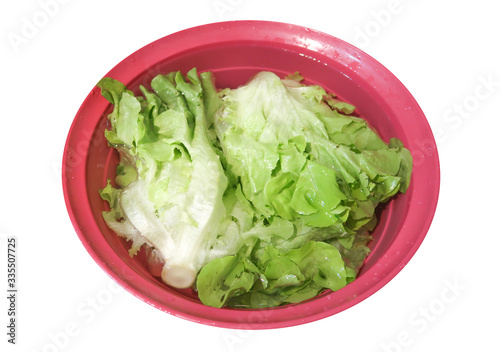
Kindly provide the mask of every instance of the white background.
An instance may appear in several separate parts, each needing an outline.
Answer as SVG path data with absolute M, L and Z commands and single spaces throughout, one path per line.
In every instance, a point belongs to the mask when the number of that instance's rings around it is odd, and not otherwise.
M 488 0 L 465 1 L 397 0 L 325 1 L 311 0 L 298 2 L 241 0 L 167 1 L 26 0 L 2 2 L 0 6 L 0 90 L 0 156 L 0 350 L 37 352 L 72 351 L 254 351 L 258 350 L 303 351 L 320 348 L 333 351 L 498 351 L 499 279 L 497 258 L 500 246 L 500 232 L 496 223 L 499 218 L 498 133 L 500 126 L 500 57 L 498 9 Z M 438 143 L 442 172 L 440 201 L 431 229 L 416 255 L 397 277 L 373 296 L 340 314 L 309 324 L 285 329 L 261 331 L 236 331 L 204 326 L 171 316 L 148 305 L 116 286 L 94 262 L 79 241 L 67 215 L 62 192 L 60 171 L 64 144 L 71 123 L 79 107 L 96 82 L 121 60 L 146 44 L 179 30 L 206 23 L 241 19 L 272 20 L 297 24 L 327 32 L 360 47 L 387 67 L 402 81 L 419 102 L 429 121 Z M 16 236 L 18 241 L 19 289 L 17 346 L 7 344 L 6 238 Z

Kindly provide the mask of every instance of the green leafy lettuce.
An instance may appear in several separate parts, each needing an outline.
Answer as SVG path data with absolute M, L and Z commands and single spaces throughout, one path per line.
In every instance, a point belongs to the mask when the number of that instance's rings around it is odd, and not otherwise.
M 178 288 L 194 287 L 205 305 L 259 308 L 299 302 L 313 297 L 325 289 L 337 290 L 354 280 L 369 251 L 370 232 L 376 224 L 375 208 L 409 187 L 412 164 L 410 152 L 395 137 L 386 144 L 364 120 L 355 115 L 355 107 L 328 93 L 322 87 L 303 85 L 298 74 L 282 79 L 270 72 L 260 72 L 246 84 L 236 89 L 216 90 L 211 72 L 198 73 L 193 69 L 185 75 L 179 72 L 159 75 L 151 81 L 151 90 L 141 86 L 136 95 L 115 79 L 105 78 L 98 83 L 103 95 L 115 107 L 109 117 L 111 127 L 105 134 L 109 144 L 118 150 L 120 159 L 114 183 L 110 181 L 100 192 L 111 208 L 102 215 L 110 228 L 133 243 L 129 254 L 134 255 L 144 243 L 153 246 L 161 255 L 164 265 L 161 276 L 164 282 Z

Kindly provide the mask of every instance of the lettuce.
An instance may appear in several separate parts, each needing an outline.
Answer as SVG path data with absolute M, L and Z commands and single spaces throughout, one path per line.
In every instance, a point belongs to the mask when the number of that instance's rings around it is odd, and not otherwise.
M 299 302 L 313 297 L 325 289 L 338 290 L 354 280 L 369 251 L 370 232 L 377 224 L 375 212 L 378 205 L 407 190 L 410 181 L 412 166 L 411 154 L 397 138 L 385 143 L 363 119 L 355 115 L 355 107 L 326 92 L 322 87 L 303 85 L 299 73 L 282 79 L 270 72 L 260 72 L 246 84 L 236 89 L 216 90 L 211 72 L 198 73 L 193 69 L 184 76 L 179 71 L 157 76 L 151 82 L 151 91 L 141 86 L 137 96 L 116 80 L 105 78 L 98 83 L 103 95 L 115 107 L 109 117 L 111 128 L 105 134 L 110 145 L 118 150 L 120 158 L 114 185 L 110 180 L 100 193 L 111 209 L 102 214 L 109 227 L 133 243 L 129 254 L 134 255 L 144 243 L 154 247 L 164 262 L 161 278 L 166 284 L 179 288 L 194 287 L 204 305 L 217 306 L 260 308 Z
M 121 157 L 120 165 L 123 169 L 133 167 L 136 171 L 136 179 L 129 183 L 114 196 L 119 200 L 110 202 L 112 210 L 103 214 L 110 228 L 123 227 L 118 233 L 132 241 L 134 250 L 144 241 L 157 249 L 165 262 L 161 276 L 166 283 L 179 288 L 191 287 L 199 269 L 206 262 L 207 254 L 217 235 L 225 214 L 225 207 L 221 199 L 228 183 L 217 154 L 209 141 L 203 100 L 202 85 L 195 68 L 187 74 L 187 79 L 180 73 L 157 77 L 150 83 L 155 92 L 150 92 L 141 87 L 144 97 L 136 97 L 114 80 L 104 78 L 98 85 L 115 107 L 110 116 L 112 129 L 106 133 L 109 143 L 119 149 Z M 116 216 L 118 206 L 122 217 Z M 205 81 L 211 76 L 204 76 Z

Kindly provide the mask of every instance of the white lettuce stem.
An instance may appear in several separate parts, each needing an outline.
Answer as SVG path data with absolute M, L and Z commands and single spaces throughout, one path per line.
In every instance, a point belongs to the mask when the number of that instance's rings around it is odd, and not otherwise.
M 169 266 L 167 262 L 163 268 L 161 273 L 161 277 L 164 282 L 169 285 L 176 288 L 182 289 L 191 287 L 194 284 L 197 274 L 193 267 L 189 265 L 177 265 Z

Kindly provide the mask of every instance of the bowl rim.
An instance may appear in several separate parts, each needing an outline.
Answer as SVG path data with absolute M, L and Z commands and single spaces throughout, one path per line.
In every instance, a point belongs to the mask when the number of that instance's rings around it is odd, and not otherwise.
M 85 183 L 87 151 L 92 142 L 90 136 L 82 136 L 82 116 L 99 111 L 107 102 L 96 103 L 94 98 L 100 94 L 95 86 L 80 107 L 69 130 L 64 149 L 62 164 L 62 183 L 65 202 L 69 217 L 81 242 L 94 260 L 109 276 L 128 291 L 145 302 L 161 310 L 184 319 L 212 326 L 241 329 L 259 329 L 282 328 L 312 322 L 341 312 L 364 300 L 378 291 L 397 275 L 414 255 L 424 239 L 431 225 L 439 199 L 440 177 L 439 160 L 435 141 L 430 127 L 423 112 L 409 91 L 387 68 L 363 51 L 340 39 L 320 31 L 297 25 L 281 22 L 244 20 L 208 23 L 178 31 L 157 40 L 139 49 L 120 62 L 104 76 L 121 77 L 126 84 L 134 79 L 138 73 L 128 64 L 131 59 L 149 67 L 155 64 L 147 54 L 161 49 L 165 59 L 174 54 L 197 48 L 202 41 L 204 45 L 230 43 L 236 41 L 259 41 L 278 46 L 287 45 L 294 46 L 314 55 L 323 55 L 336 59 L 344 54 L 344 59 L 340 60 L 353 74 L 364 75 L 363 67 L 354 68 L 349 62 L 367 62 L 378 69 L 376 75 L 384 79 L 383 85 L 391 88 L 391 96 L 381 88 L 381 94 L 386 98 L 390 108 L 394 108 L 396 91 L 399 107 L 403 102 L 408 106 L 406 124 L 419 129 L 419 138 L 410 141 L 418 156 L 412 177 L 412 198 L 400 232 L 388 249 L 385 256 L 363 274 L 364 280 L 357 279 L 339 291 L 323 295 L 304 303 L 268 309 L 255 310 L 251 309 L 241 310 L 222 309 L 204 306 L 200 303 L 180 298 L 152 285 L 128 267 L 124 267 L 118 255 L 111 248 L 106 248 L 107 242 L 99 240 L 99 235 L 88 235 L 89 231 L 99 231 L 95 224 L 85 222 L 92 217 Z M 409 243 L 402 234 L 412 234 L 413 241 Z

